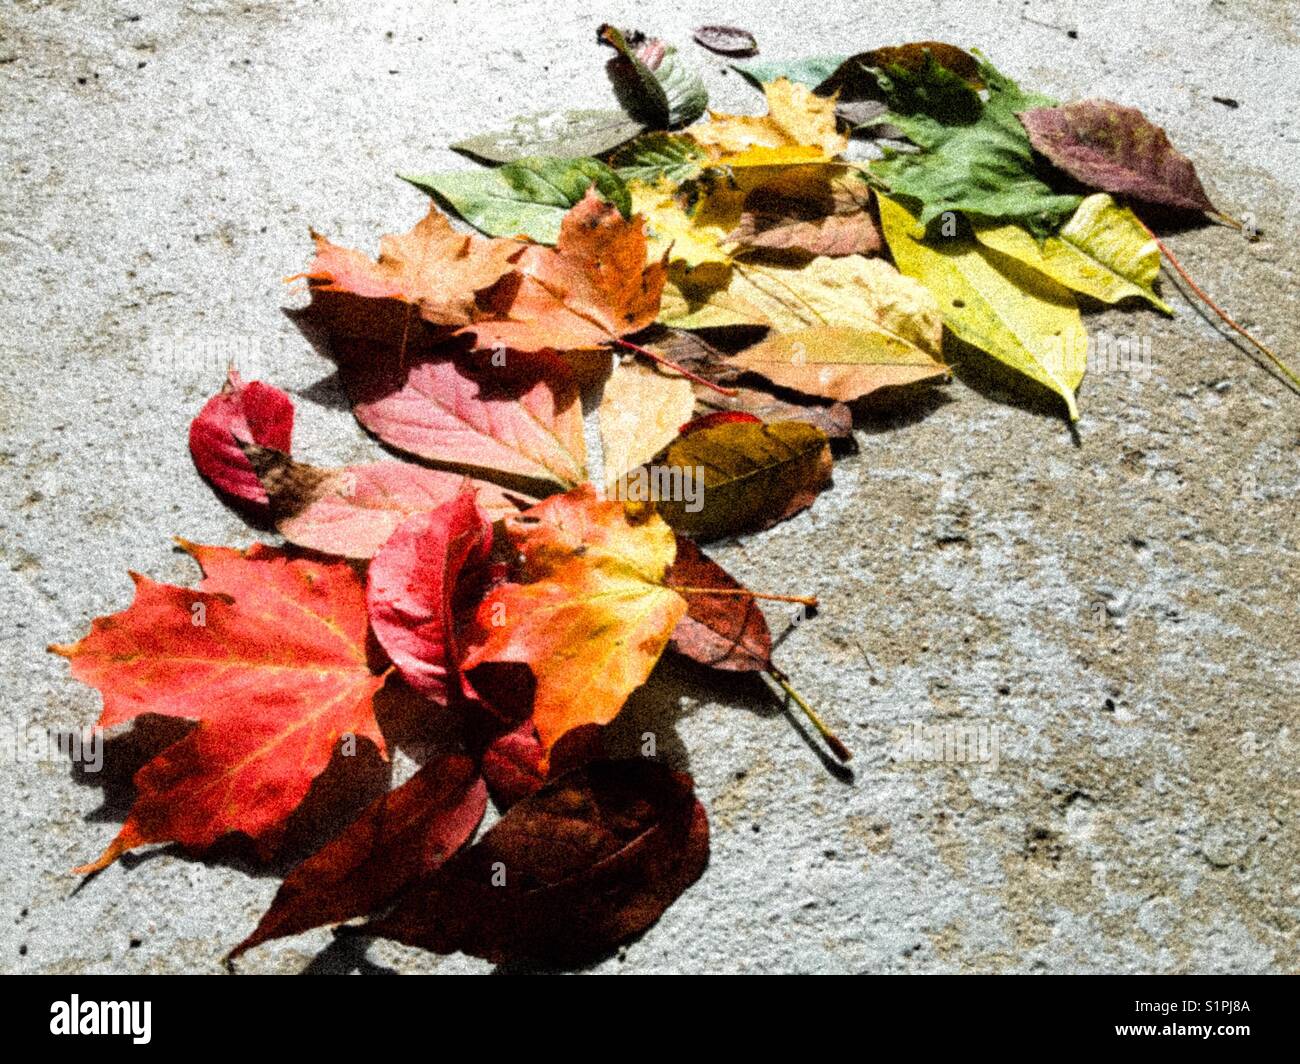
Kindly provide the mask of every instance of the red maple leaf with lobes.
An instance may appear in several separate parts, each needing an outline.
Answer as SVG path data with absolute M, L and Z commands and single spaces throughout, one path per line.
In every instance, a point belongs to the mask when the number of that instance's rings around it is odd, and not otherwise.
M 91 633 L 75 645 L 50 647 L 71 661 L 73 675 L 102 692 L 105 704 L 97 725 L 106 729 L 149 713 L 199 721 L 197 728 L 150 760 L 136 775 L 137 799 L 122 830 L 97 860 L 77 871 L 92 872 L 104 868 L 124 852 L 148 842 L 174 841 L 199 850 L 234 830 L 251 836 L 264 858 L 275 852 L 289 815 L 298 807 L 345 734 L 368 739 L 386 756 L 385 743 L 374 717 L 372 698 L 385 679 L 370 668 L 366 648 L 367 621 L 363 583 L 348 564 L 295 558 L 259 544 L 244 553 L 230 548 L 182 544 L 205 571 L 198 590 L 165 585 L 133 573 L 137 595 L 128 610 L 93 621 Z

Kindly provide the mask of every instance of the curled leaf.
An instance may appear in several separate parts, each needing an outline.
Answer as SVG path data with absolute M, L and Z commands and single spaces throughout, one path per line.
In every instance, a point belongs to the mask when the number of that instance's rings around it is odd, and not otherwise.
M 616 50 L 620 57 L 612 61 L 615 74 L 615 84 L 625 108 L 631 115 L 652 128 L 661 129 L 689 124 L 701 116 L 708 102 L 708 93 L 698 74 L 680 56 L 675 48 L 637 31 L 624 31 L 605 23 L 598 29 L 598 39 Z
M 260 508 L 268 504 L 267 494 L 240 445 L 254 444 L 290 451 L 294 414 L 293 402 L 283 391 L 258 381 L 245 383 L 232 368 L 221 391 L 207 402 L 190 425 L 189 446 L 196 468 L 218 491 L 234 500 Z
M 442 705 L 465 692 L 459 672 L 460 653 L 455 608 L 464 589 L 479 590 L 492 542 L 492 526 L 476 502 L 474 490 L 464 486 L 451 500 L 429 513 L 416 515 L 402 524 L 377 553 L 368 570 L 367 607 L 373 632 L 408 685 L 427 698 Z

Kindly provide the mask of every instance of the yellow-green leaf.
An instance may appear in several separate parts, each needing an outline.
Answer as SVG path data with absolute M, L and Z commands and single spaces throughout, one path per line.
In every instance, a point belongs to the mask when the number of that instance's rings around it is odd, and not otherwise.
M 915 216 L 898 202 L 881 194 L 878 198 L 885 236 L 900 271 L 924 284 L 938 300 L 947 326 L 956 336 L 1059 394 L 1065 400 L 1071 420 L 1079 418 L 1074 394 L 1082 380 L 1086 359 L 1086 335 L 1078 309 L 1068 289 L 1041 273 L 963 236 L 927 242 Z
M 1069 288 L 1112 305 L 1130 296 L 1145 299 L 1162 312 L 1172 315 L 1172 310 L 1153 290 L 1160 266 L 1160 249 L 1129 208 L 1118 206 L 1108 194 L 1098 193 L 1087 197 L 1059 233 L 1039 243 L 1026 229 L 1014 223 L 1000 224 L 971 219 L 977 239 L 988 248 L 1021 261 Z

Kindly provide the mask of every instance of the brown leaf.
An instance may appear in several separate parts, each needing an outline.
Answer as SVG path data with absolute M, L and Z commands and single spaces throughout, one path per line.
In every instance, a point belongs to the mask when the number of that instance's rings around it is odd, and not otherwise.
M 358 251 L 339 247 L 313 231 L 317 254 L 305 273 L 314 290 L 345 293 L 364 299 L 414 307 L 425 320 L 436 325 L 465 325 L 474 318 L 476 293 L 490 287 L 512 270 L 512 258 L 524 250 L 525 244 L 457 233 L 437 207 L 431 204 L 428 215 L 407 234 L 383 236 L 377 261 Z
M 693 39 L 704 48 L 719 54 L 736 57 L 745 57 L 757 54 L 758 46 L 754 35 L 748 31 L 737 27 L 720 25 L 698 26 L 693 32 Z
M 1048 108 L 1035 108 L 1018 114 L 1034 148 L 1067 174 L 1085 184 L 1109 193 L 1126 195 L 1145 202 L 1198 211 L 1215 212 L 1189 159 L 1173 148 L 1164 130 L 1151 122 L 1139 110 L 1103 100 L 1090 100 Z
M 687 614 L 678 623 L 670 639 L 672 649 L 704 665 L 727 671 L 764 671 L 770 666 L 771 634 L 763 614 L 753 597 L 737 595 L 709 595 L 682 591 L 688 605 Z M 688 539 L 678 536 L 676 560 L 665 578 L 668 585 L 677 588 L 738 590 L 744 587 Z
M 390 914 L 360 931 L 443 953 L 460 951 L 498 963 L 517 961 L 569 964 L 595 958 L 647 929 L 702 872 L 708 860 L 708 824 L 689 777 L 652 760 L 599 761 L 575 770 L 514 805 L 476 844 L 450 861 L 427 881 L 405 895 Z
M 747 193 L 738 225 L 725 238 L 747 248 L 804 252 L 810 255 L 838 256 L 879 253 L 883 246 L 879 227 L 870 211 L 871 189 L 855 172 L 835 173 L 824 167 L 793 167 Z
M 470 757 L 448 755 L 427 764 L 404 784 L 375 800 L 351 825 L 317 852 L 295 867 L 287 876 L 254 932 L 230 952 L 229 960 L 270 939 L 296 934 L 324 924 L 334 924 L 379 910 L 413 882 L 434 872 L 471 837 L 485 813 L 487 792 Z
M 570 352 L 595 350 L 651 324 L 657 315 L 666 272 L 664 262 L 649 262 L 642 218 L 624 219 L 618 208 L 605 201 L 593 185 L 585 197 L 565 214 L 556 248 L 529 245 L 517 260 L 517 271 L 483 296 L 482 307 L 489 317 L 462 330 L 474 336 L 480 350 L 500 346 L 528 352 L 552 349 Z

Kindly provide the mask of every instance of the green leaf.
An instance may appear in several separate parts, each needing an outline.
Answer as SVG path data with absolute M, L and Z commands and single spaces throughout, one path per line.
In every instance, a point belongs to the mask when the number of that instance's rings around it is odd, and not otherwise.
M 912 69 L 892 64 L 876 75 L 892 109 L 883 119 L 901 129 L 922 151 L 918 154 L 895 155 L 871 164 L 871 170 L 896 194 L 922 203 L 921 222 L 924 226 L 945 212 L 966 212 L 991 218 L 1021 221 L 1040 237 L 1056 231 L 1082 201 L 1079 195 L 1057 193 L 1039 176 L 1028 137 L 1016 115 L 1018 111 L 1053 104 L 1048 98 L 1025 92 L 985 61 L 980 63 L 979 74 L 989 93 L 984 101 L 968 82 L 927 55 L 925 64 Z
M 848 55 L 826 55 L 792 60 L 754 60 L 730 65 L 759 88 L 764 84 L 783 77 L 813 89 L 817 88 L 832 77 L 840 67 L 852 57 Z
M 540 243 L 555 244 L 564 214 L 581 199 L 592 185 L 627 218 L 631 212 L 631 198 L 621 178 L 605 164 L 590 158 L 570 159 L 539 157 L 524 159 L 490 170 L 465 171 L 428 175 L 399 175 L 405 180 L 448 204 L 457 214 L 480 231 L 493 236 L 525 235 Z
M 507 129 L 471 137 L 450 146 L 454 149 L 493 163 L 506 163 L 537 156 L 576 157 L 601 155 L 630 140 L 643 130 L 644 126 L 621 110 L 576 110 L 564 112 L 547 112 L 521 116 L 513 120 Z
M 699 74 L 682 59 L 674 46 L 662 45 L 662 58 L 653 68 L 640 57 L 628 38 L 639 39 L 642 35 L 622 31 L 606 23 L 599 28 L 599 39 L 619 52 L 631 68 L 632 84 L 621 92 L 621 100 L 630 114 L 653 128 L 671 128 L 692 123 L 703 114 L 708 102 L 708 93 Z
M 699 176 L 708 158 L 707 153 L 689 137 L 657 132 L 644 134 L 617 150 L 609 161 L 620 177 L 629 182 L 639 181 L 653 186 L 663 179 L 679 184 Z

